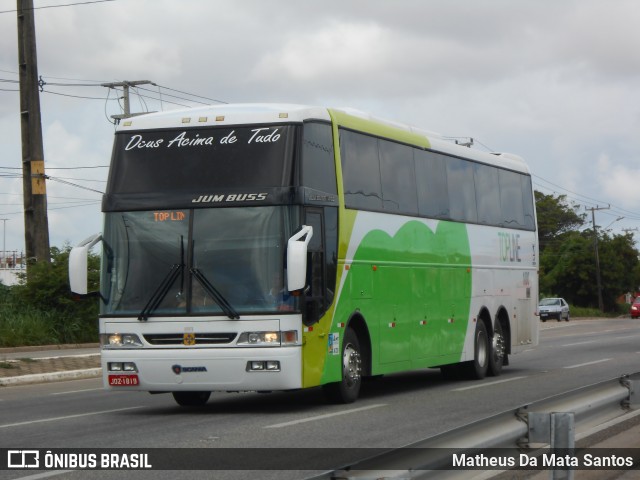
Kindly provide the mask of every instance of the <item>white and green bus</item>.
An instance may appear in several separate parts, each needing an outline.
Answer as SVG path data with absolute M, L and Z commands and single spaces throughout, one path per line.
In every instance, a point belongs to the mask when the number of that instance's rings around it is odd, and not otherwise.
M 87 251 L 102 240 L 99 325 L 104 383 L 107 389 L 170 392 L 181 406 L 205 404 L 212 391 L 280 391 L 322 386 L 335 401 L 352 402 L 357 398 L 363 377 L 439 366 L 445 374 L 460 372 L 475 378 L 501 374 L 509 355 L 538 344 L 538 323 L 536 318 L 538 245 L 531 177 L 526 164 L 515 155 L 486 153 L 456 145 L 430 133 L 349 110 L 290 105 L 243 104 L 215 106 L 145 115 L 124 120 L 116 131 L 107 189 L 103 198 L 104 230 L 72 250 L 70 257 L 71 289 L 87 294 Z

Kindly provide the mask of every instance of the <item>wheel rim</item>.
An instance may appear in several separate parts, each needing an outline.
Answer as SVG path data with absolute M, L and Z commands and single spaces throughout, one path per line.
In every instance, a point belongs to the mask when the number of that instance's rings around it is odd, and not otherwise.
M 477 361 L 480 366 L 484 366 L 487 362 L 488 357 L 487 346 L 485 335 L 481 330 L 477 336 Z
M 356 349 L 353 344 L 349 344 L 344 348 L 343 363 L 343 377 L 348 387 L 351 387 L 359 382 L 361 377 L 361 357 L 359 353 Z
M 494 358 L 495 362 L 499 362 L 502 357 L 503 359 L 505 348 L 505 344 L 504 337 L 501 331 L 496 331 L 494 334 L 492 343 Z

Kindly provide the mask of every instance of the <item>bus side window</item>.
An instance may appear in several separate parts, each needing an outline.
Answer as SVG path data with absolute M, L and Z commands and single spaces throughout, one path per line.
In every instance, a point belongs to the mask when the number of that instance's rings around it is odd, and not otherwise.
M 303 174 L 303 185 L 321 192 L 337 195 L 337 188 L 334 157 L 332 132 L 330 124 L 319 123 L 315 122 L 305 122 L 303 132 L 302 152 Z

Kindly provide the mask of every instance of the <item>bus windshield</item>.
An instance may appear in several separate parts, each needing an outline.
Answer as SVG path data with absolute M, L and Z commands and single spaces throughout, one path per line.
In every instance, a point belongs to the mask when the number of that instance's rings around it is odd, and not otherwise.
M 292 231 L 294 207 L 286 206 L 247 207 L 159 211 L 114 212 L 106 213 L 101 287 L 103 315 L 134 315 L 142 317 L 154 316 L 219 315 L 234 318 L 236 314 L 298 311 L 297 299 L 288 295 L 285 284 L 284 255 L 286 240 Z

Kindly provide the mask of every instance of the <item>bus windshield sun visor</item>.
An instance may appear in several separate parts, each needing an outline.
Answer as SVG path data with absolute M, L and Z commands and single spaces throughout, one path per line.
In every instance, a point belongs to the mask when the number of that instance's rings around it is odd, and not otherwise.
M 231 319 L 239 319 L 240 317 L 238 313 L 226 299 L 213 285 L 197 267 L 193 267 L 189 270 L 192 274 L 206 291 L 210 294 L 226 315 Z

